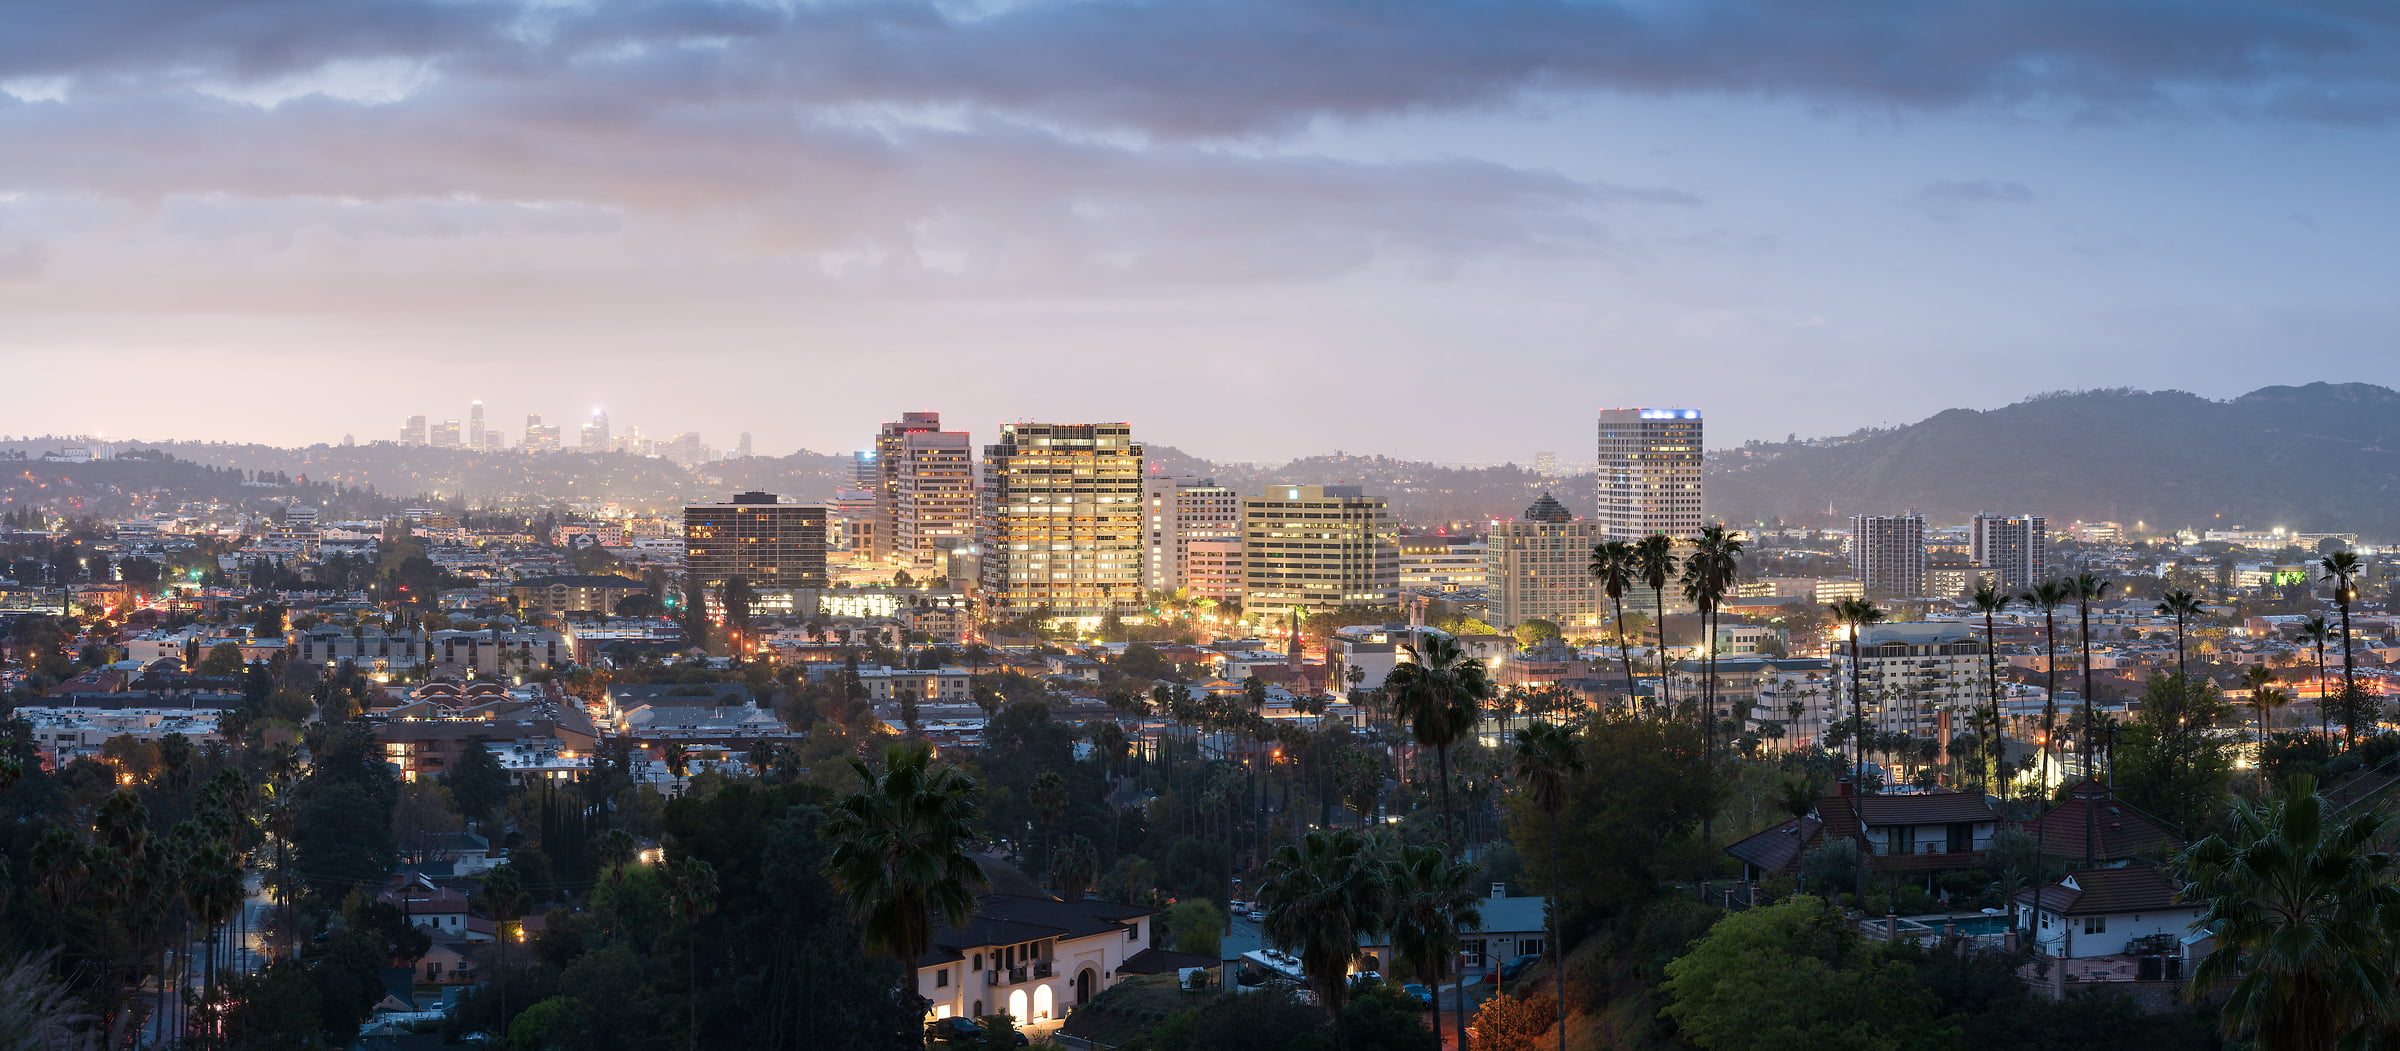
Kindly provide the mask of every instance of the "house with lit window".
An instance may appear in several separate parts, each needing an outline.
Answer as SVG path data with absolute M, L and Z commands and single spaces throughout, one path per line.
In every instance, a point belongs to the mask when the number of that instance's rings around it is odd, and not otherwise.
M 1164 951 L 1152 949 L 1157 909 L 1093 900 L 1071 902 L 1026 895 L 994 894 L 981 897 L 969 923 L 936 931 L 932 948 L 917 961 L 917 990 L 930 1002 L 929 1017 L 979 1017 L 1005 1012 L 1024 1024 L 1060 1019 L 1128 975 L 1145 973 L 1145 955 Z
M 2070 872 L 2047 886 L 2019 891 L 2012 901 L 2017 929 L 2026 932 L 2028 948 L 2042 955 L 2065 959 L 2144 954 L 2146 947 L 2177 946 L 2189 940 L 2208 903 L 2177 900 L 2181 884 L 2149 864 Z

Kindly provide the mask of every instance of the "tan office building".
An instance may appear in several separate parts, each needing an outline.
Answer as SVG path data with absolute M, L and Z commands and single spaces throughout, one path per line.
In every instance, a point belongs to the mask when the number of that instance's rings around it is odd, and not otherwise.
M 1507 631 L 1531 619 L 1547 620 L 1571 631 L 1598 627 L 1599 591 L 1589 569 L 1592 547 L 1602 539 L 1602 524 L 1595 520 L 1576 520 L 1546 492 L 1517 520 L 1492 523 L 1486 542 L 1488 611 L 1493 625 Z
M 1606 539 L 1637 540 L 1660 532 L 1678 539 L 1695 539 L 1703 526 L 1702 489 L 1702 417 L 1699 410 L 1630 408 L 1601 410 L 1598 422 L 1597 517 Z
M 1397 532 L 1383 497 L 1367 497 L 1355 486 L 1274 485 L 1243 503 L 1243 528 L 1246 612 L 1269 614 L 1297 608 L 1312 611 L 1345 607 L 1390 605 L 1397 602 L 1399 569 Z
M 1002 425 L 999 443 L 986 446 L 980 490 L 979 566 L 980 594 L 987 616 L 1006 618 L 1046 606 L 1057 616 L 1094 616 L 1138 603 L 1143 581 L 1143 450 L 1132 438 L 1129 423 L 1087 424 L 1021 423 Z

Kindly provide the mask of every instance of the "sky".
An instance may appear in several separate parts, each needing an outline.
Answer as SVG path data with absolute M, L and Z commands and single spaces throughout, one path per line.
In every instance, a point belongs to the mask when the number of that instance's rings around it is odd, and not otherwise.
M 0 374 L 11 380 L 0 431 L 304 443 L 392 438 L 407 414 L 464 418 L 473 398 L 512 436 L 528 412 L 570 426 L 595 407 L 651 436 L 694 430 L 720 448 L 749 431 L 760 453 L 861 448 L 879 421 L 927 408 L 986 442 L 1002 422 L 1132 420 L 1139 438 L 1222 460 L 1270 460 L 1340 450 L 1452 461 L 1590 460 L 1597 407 L 1701 407 L 1712 446 L 1909 422 L 1950 407 L 1993 408 L 2045 390 L 2128 386 L 2227 397 L 2272 383 L 2400 381 L 2391 245 L 2400 244 L 2400 6 L 2304 0 L 1846 0 L 1814 5 L 1752 0 L 1213 0 L 936 3 L 475 0 L 13 0 L 0 10 Z

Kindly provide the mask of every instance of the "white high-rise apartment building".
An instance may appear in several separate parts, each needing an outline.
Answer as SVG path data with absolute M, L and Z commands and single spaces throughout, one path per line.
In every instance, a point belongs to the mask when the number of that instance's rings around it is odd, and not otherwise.
M 1970 534 L 1970 557 L 1975 565 L 1988 571 L 2001 587 L 2011 589 L 2029 587 L 2043 576 L 2047 558 L 2046 519 L 2041 515 L 2022 515 L 2006 516 L 1985 512 L 1972 519 Z
M 1703 435 L 1701 411 L 1694 409 L 1622 408 L 1601 410 L 1598 421 L 1597 517 L 1604 539 L 1637 540 L 1660 532 L 1678 539 L 1696 538 L 1703 525 L 1702 489 Z
M 1904 515 L 1858 515 L 1853 517 L 1850 553 L 1854 574 L 1862 582 L 1868 599 L 1916 598 L 1926 596 L 1926 559 L 1923 516 L 1912 510 Z
M 1601 537 L 1601 524 L 1592 519 L 1578 521 L 1546 491 L 1518 520 L 1493 522 L 1485 544 L 1488 608 L 1492 625 L 1507 631 L 1533 618 L 1546 620 L 1565 628 L 1590 628 L 1599 625 L 1599 591 L 1589 569 L 1592 547 Z
M 468 448 L 479 451 L 486 451 L 487 445 L 485 417 L 483 403 L 478 400 L 471 403 L 470 413 L 467 428 L 466 439 Z
M 1153 477 L 1145 479 L 1143 506 L 1144 588 L 1150 591 L 1166 592 L 1193 587 L 1190 544 L 1203 540 L 1240 540 L 1241 498 L 1232 488 L 1216 485 L 1214 481 Z M 1221 582 L 1211 585 L 1221 591 Z
M 1939 728 L 1939 712 L 1951 711 L 1953 732 L 1964 730 L 1963 717 L 1987 699 L 1982 650 L 1969 625 L 1958 621 L 1877 624 L 1866 628 L 1860 639 L 1859 666 L 1866 725 L 1884 732 L 1931 738 Z M 1835 646 L 1831 687 L 1843 717 L 1849 716 L 1852 704 L 1848 646 Z
M 1016 423 L 1002 425 L 998 443 L 986 446 L 980 486 L 980 595 L 989 616 L 1010 617 L 1047 607 L 1056 615 L 1095 616 L 1140 600 L 1143 557 L 1143 448 L 1132 440 L 1128 422 L 1085 424 Z

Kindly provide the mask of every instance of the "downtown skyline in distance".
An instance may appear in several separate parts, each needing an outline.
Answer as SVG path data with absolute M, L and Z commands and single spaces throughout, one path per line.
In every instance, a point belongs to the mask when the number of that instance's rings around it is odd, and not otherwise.
M 2205 17 L 2140 5 L 1956 6 L 1802 15 L 1729 5 L 1429 5 L 1362 19 L 1341 4 L 1024 4 L 932 11 L 660 3 L 643 19 L 601 9 L 402 0 L 351 18 L 300 8 L 262 19 L 204 0 L 147 24 L 54 2 L 16 10 L 0 65 L 0 164 L 0 364 L 25 389 L 73 392 L 101 373 L 164 377 L 95 399 L 31 399 L 10 429 L 304 444 L 391 432 L 400 418 L 481 397 L 499 420 L 608 411 L 664 430 L 750 430 L 760 450 L 841 450 L 891 402 L 933 401 L 978 435 L 1016 419 L 1132 419 L 1156 440 L 1218 459 L 1261 460 L 1342 449 L 1421 459 L 1498 461 L 1578 448 L 1591 409 L 1618 404 L 1709 406 L 1718 443 L 1847 432 L 2069 388 L 2177 388 L 2219 399 L 2274 382 L 2396 382 L 2387 350 L 2400 316 L 2382 286 L 2400 213 L 2377 174 L 2395 166 L 2394 30 L 2341 10 L 2241 4 Z M 224 413 L 237 397 L 272 398 L 275 412 Z

